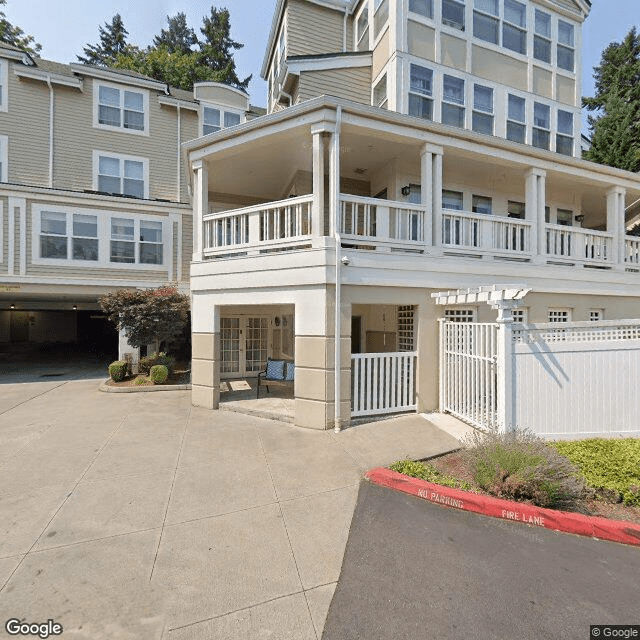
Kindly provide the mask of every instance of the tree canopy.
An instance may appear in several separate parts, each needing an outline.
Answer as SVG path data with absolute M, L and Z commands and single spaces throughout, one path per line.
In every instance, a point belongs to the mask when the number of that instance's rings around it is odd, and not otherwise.
M 37 43 L 32 35 L 26 35 L 21 28 L 10 23 L 7 18 L 4 11 L 0 9 L 0 41 L 19 48 L 32 55 L 38 55 L 42 48 L 41 44 Z M 5 0 L 0 0 L 0 7 L 7 5 Z
M 204 16 L 199 37 L 193 28 L 188 25 L 185 13 L 180 12 L 173 16 L 167 16 L 167 27 L 154 37 L 152 45 L 142 48 L 126 42 L 127 33 L 119 13 L 114 17 L 111 23 L 99 28 L 100 42 L 96 45 L 88 45 L 84 49 L 85 56 L 77 56 L 84 64 L 94 64 L 138 72 L 179 88 L 191 91 L 195 82 L 210 81 L 224 83 L 246 91 L 252 76 L 242 79 L 238 77 L 233 53 L 245 46 L 230 37 L 231 26 L 229 10 L 225 8 L 218 9 L 212 6 L 209 15 Z
M 595 96 L 583 99 L 583 106 L 594 115 L 587 116 L 592 140 L 590 149 L 585 156 L 589 160 L 635 172 L 640 171 L 640 37 L 634 26 L 621 43 L 613 42 L 606 47 L 602 54 L 600 64 L 594 68 Z

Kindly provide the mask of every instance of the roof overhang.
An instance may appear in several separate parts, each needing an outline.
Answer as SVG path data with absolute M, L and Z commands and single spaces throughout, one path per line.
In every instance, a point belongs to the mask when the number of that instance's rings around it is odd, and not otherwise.
M 76 63 L 71 63 L 70 66 L 74 72 L 80 75 L 97 78 L 128 85 L 153 89 L 166 93 L 167 89 L 166 83 L 154 80 L 150 78 L 141 78 L 114 71 Z
M 350 52 L 345 54 L 326 55 L 314 56 L 299 56 L 287 58 L 286 65 L 289 73 L 298 75 L 302 72 L 367 67 L 372 65 L 373 56 L 372 52 Z
M 20 62 L 26 66 L 35 66 L 35 63 L 31 55 L 26 52 L 0 47 L 0 57 L 2 58 L 14 60 Z
M 26 67 L 28 68 L 15 68 L 14 71 L 15 75 L 20 78 L 26 78 L 43 82 L 48 83 L 76 88 L 82 91 L 83 87 L 83 83 L 81 78 L 52 73 L 33 68 Z
M 192 110 L 197 112 L 199 110 L 199 106 L 197 103 L 179 99 L 171 96 L 161 95 L 157 97 L 159 104 L 172 107 L 185 109 Z

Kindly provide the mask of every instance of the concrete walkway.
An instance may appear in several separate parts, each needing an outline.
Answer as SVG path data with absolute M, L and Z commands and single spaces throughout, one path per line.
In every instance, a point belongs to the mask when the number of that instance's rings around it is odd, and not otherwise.
M 96 379 L 13 384 L 0 380 L 0 619 L 15 617 L 37 623 L 51 618 L 63 625 L 66 636 L 81 639 L 265 639 L 302 640 L 319 638 L 341 566 L 360 478 L 366 469 L 406 456 L 422 457 L 457 448 L 459 442 L 417 415 L 351 428 L 340 434 L 302 430 L 285 424 L 227 412 L 211 412 L 191 407 L 189 393 L 100 394 Z

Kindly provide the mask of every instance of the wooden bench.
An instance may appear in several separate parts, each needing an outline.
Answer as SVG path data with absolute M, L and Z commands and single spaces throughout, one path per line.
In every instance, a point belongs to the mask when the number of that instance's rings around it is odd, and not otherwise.
M 268 358 L 265 369 L 258 374 L 257 393 L 256 398 L 259 398 L 260 386 L 263 385 L 267 388 L 267 392 L 269 392 L 269 384 L 293 387 L 294 382 L 295 368 L 294 362 L 280 359 L 274 359 Z

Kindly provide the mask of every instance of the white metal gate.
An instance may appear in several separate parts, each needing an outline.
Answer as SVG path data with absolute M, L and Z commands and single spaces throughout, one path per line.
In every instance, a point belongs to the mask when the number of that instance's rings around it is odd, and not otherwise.
M 416 410 L 415 381 L 415 374 L 416 352 L 397 352 L 395 353 L 380 353 L 352 354 L 352 394 L 352 416 L 363 416 Z
M 497 384 L 497 338 L 498 324 L 490 323 L 450 322 L 440 321 L 440 403 L 441 411 L 447 412 L 475 426 L 487 429 L 496 429 L 498 425 Z

